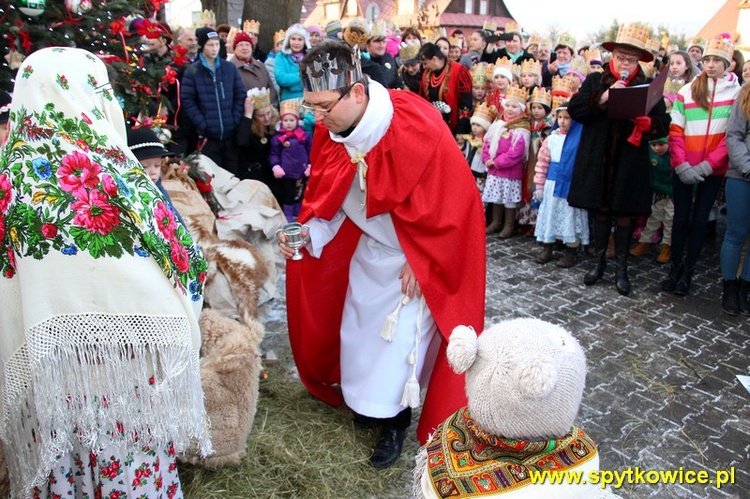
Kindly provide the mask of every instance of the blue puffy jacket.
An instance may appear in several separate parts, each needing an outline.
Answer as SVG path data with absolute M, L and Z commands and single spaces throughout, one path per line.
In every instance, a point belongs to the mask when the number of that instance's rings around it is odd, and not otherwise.
M 303 97 L 303 87 L 298 63 L 294 62 L 291 55 L 279 51 L 275 58 L 275 65 L 274 69 L 276 82 L 280 88 L 280 101 Z
M 222 140 L 234 137 L 236 130 L 244 113 L 244 101 L 246 97 L 246 89 L 239 73 L 233 64 L 217 57 L 215 70 L 211 71 L 201 53 L 198 60 L 186 68 L 181 84 L 181 94 L 184 111 L 196 128 L 198 135 L 217 140 Z

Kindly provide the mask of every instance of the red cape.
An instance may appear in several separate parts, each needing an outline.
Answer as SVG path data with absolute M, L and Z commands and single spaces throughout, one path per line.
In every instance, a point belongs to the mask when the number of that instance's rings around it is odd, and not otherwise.
M 462 94 L 471 93 L 473 83 L 471 73 L 462 64 L 448 60 L 446 69 L 449 73 L 441 86 L 438 99 L 447 103 L 451 109 L 449 123 L 450 128 L 453 132 L 457 128 L 459 116 L 459 101 Z M 430 77 L 433 71 L 427 70 L 423 72 L 420 87 L 420 93 L 425 99 L 430 100 L 429 93 Z
M 417 433 L 422 444 L 439 423 L 467 402 L 463 375 L 454 374 L 447 362 L 445 352 L 448 337 L 456 325 L 470 325 L 480 332 L 484 324 L 486 250 L 483 208 L 473 177 L 449 130 L 436 110 L 422 98 L 405 91 L 389 91 L 394 107 L 393 121 L 382 140 L 367 154 L 367 217 L 390 212 L 399 241 L 422 289 L 438 328 L 444 338 L 430 380 Z M 307 255 L 300 261 L 287 260 L 287 302 L 290 342 L 300 378 L 312 395 L 330 404 L 337 405 L 343 402 L 340 392 L 332 385 L 340 383 L 340 326 L 348 281 L 349 263 L 361 234 L 360 228 L 347 219 L 332 241 L 326 245 L 319 259 Z M 356 169 L 343 145 L 331 140 L 327 129 L 319 125 L 315 133 L 311 157 L 312 171 L 299 219 L 303 223 L 313 216 L 329 221 L 338 212 L 354 179 Z

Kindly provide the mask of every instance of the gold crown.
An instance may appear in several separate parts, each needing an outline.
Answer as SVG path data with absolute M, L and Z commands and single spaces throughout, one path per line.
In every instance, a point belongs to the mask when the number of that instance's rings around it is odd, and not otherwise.
M 560 76 L 553 76 L 552 81 L 551 90 L 552 96 L 563 96 L 567 98 L 571 96 L 572 90 L 570 86 L 571 82 L 570 80 Z
M 472 78 L 472 82 L 473 86 L 481 87 L 485 87 L 491 76 L 492 75 L 488 75 L 487 69 L 488 63 L 478 63 L 471 67 L 470 71 Z
M 673 79 L 668 77 L 665 82 L 664 87 L 663 93 L 666 95 L 676 95 L 681 88 L 686 84 L 685 80 L 682 78 L 677 78 Z
M 559 106 L 569 100 L 569 96 L 556 95 L 558 96 L 552 96 L 552 102 L 551 109 L 552 113 L 556 113 L 555 112 Z
M 253 98 L 253 106 L 254 110 L 258 110 L 266 108 L 271 107 L 271 97 L 269 92 L 267 88 L 253 88 L 247 91 L 247 96 Z
M 492 81 L 494 77 L 495 64 L 493 64 L 487 63 L 485 69 L 486 73 L 486 77 L 488 81 Z
M 531 95 L 530 100 L 530 104 L 536 103 L 551 107 L 552 98 L 552 94 L 547 90 L 543 87 L 535 87 Z
M 658 53 L 661 46 L 661 41 L 657 38 L 648 38 L 645 45 L 645 49 L 653 53 Z
M 408 43 L 405 42 L 400 44 L 399 51 L 400 58 L 402 62 L 417 59 L 421 44 L 415 40 Z
M 449 43 L 451 47 L 455 46 L 461 48 L 462 48 L 462 40 L 459 38 L 454 36 L 449 39 Z
M 573 53 L 575 53 L 576 41 L 574 37 L 568 33 L 563 33 L 559 38 L 557 42 L 556 47 L 563 46 L 570 48 Z
M 494 67 L 495 70 L 499 68 L 504 68 L 508 70 L 512 75 L 513 73 L 513 61 L 507 57 L 505 57 L 505 56 L 501 58 L 496 60 Z
M 527 47 L 533 45 L 539 45 L 541 41 L 541 37 L 538 35 L 531 35 L 528 42 Z
M 284 40 L 285 36 L 286 35 L 285 30 L 280 30 L 276 32 L 275 32 L 273 36 L 273 42 L 275 46 L 278 42 L 279 42 Z
M 698 37 L 695 38 L 691 40 L 690 40 L 687 46 L 688 51 L 691 47 L 697 47 L 701 49 L 701 52 L 705 50 L 707 45 L 707 41 L 705 39 Z
M 639 63 L 641 67 L 642 70 L 647 78 L 654 78 L 656 71 L 654 64 L 654 60 L 647 62 L 641 62 Z
M 521 65 L 520 74 L 527 74 L 525 73 L 536 75 L 538 76 L 542 74 L 542 63 L 533 59 L 527 59 L 522 61 Z
M 584 51 L 583 57 L 589 64 L 589 65 L 593 62 L 597 62 L 602 65 L 603 60 L 601 52 L 598 48 L 591 48 L 591 49 Z
M 512 75 L 515 77 L 513 78 L 519 79 L 521 74 L 521 65 L 515 64 L 513 64 L 512 69 Z
M 650 36 L 650 32 L 649 28 L 638 23 L 625 23 L 620 26 L 615 42 L 615 44 L 626 44 L 640 49 L 645 50 L 647 41 Z
M 719 57 L 725 60 L 728 66 L 733 59 L 734 45 L 730 38 L 725 38 L 721 35 L 717 35 L 714 39 L 709 40 L 703 53 L 704 57 L 709 55 Z
M 386 38 L 387 36 L 386 25 L 385 20 L 380 20 L 375 22 L 370 31 L 369 36 L 370 39 Z
M 493 32 L 497 31 L 497 23 L 493 21 L 489 20 L 485 20 L 483 24 L 483 25 L 482 29 L 488 31 Z
M 512 84 L 506 92 L 505 97 L 506 100 L 512 99 L 517 101 L 525 105 L 527 100 L 529 96 L 529 92 L 527 88 L 519 86 L 520 85 Z
M 516 21 L 509 21 L 505 26 L 504 30 L 505 34 L 515 33 L 520 35 L 521 33 L 521 28 Z
M 352 19 L 344 31 L 343 38 L 351 47 L 357 46 L 364 47 L 368 39 L 370 30 L 370 25 L 368 21 L 363 18 Z
M 474 111 L 473 116 L 485 119 L 491 124 L 496 118 L 498 114 L 497 108 L 493 105 L 489 105 L 485 102 L 481 102 L 476 106 Z
M 589 73 L 590 67 L 589 63 L 582 57 L 574 57 L 570 64 L 568 71 L 577 73 L 583 77 L 584 80 L 586 76 Z
M 242 31 L 249 33 L 254 33 L 252 34 L 258 35 L 260 30 L 260 22 L 253 20 L 244 20 L 243 27 Z
M 299 104 L 297 99 L 288 99 L 281 102 L 280 107 L 280 115 L 282 116 L 286 114 L 292 114 L 299 117 Z
M 213 11 L 209 9 L 206 9 L 202 11 L 200 18 L 200 23 L 204 26 L 210 24 L 212 25 L 215 24 L 215 15 Z

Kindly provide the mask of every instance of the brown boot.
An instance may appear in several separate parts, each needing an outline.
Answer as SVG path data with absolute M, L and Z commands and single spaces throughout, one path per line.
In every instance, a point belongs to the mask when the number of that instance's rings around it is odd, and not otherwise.
M 543 264 L 547 263 L 553 259 L 553 253 L 552 244 L 543 244 L 541 249 L 534 258 L 535 263 Z
M 574 266 L 577 262 L 577 258 L 578 246 L 574 247 L 566 246 L 562 258 L 556 262 L 556 266 L 563 268 L 569 268 Z
M 497 204 L 492 204 L 492 218 L 490 224 L 486 228 L 486 234 L 491 234 L 497 232 L 501 229 L 502 223 L 502 215 L 503 205 Z
M 503 239 L 512 237 L 515 233 L 516 213 L 517 210 L 514 208 L 505 208 L 505 217 L 503 229 L 498 236 Z
M 661 244 L 658 255 L 656 259 L 657 262 L 662 264 L 671 262 L 671 246 L 667 244 Z
M 634 256 L 641 256 L 647 254 L 651 248 L 651 244 L 647 243 L 639 242 L 634 247 L 630 249 L 630 254 Z

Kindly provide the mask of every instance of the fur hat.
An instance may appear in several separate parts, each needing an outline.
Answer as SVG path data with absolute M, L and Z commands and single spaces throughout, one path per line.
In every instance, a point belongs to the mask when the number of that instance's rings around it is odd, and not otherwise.
M 247 33 L 243 31 L 240 31 L 235 34 L 232 47 L 235 48 L 239 42 L 247 42 L 251 44 L 254 48 L 253 38 Z
M 305 42 L 305 49 L 309 50 L 311 47 L 309 40 L 308 30 L 302 25 L 297 22 L 289 27 L 286 31 L 284 41 L 282 47 L 282 52 L 289 55 L 292 54 L 292 51 L 289 44 L 289 39 L 293 36 L 299 36 L 303 38 Z
M 220 40 L 218 32 L 212 28 L 206 27 L 201 27 L 196 30 L 196 35 L 199 51 L 202 51 L 204 45 L 209 39 L 213 39 Z
M 578 413 L 586 378 L 586 358 L 583 350 L 577 341 L 562 327 L 536 319 L 514 319 L 497 324 L 486 330 L 478 337 L 472 328 L 460 325 L 453 330 L 447 349 L 447 358 L 453 370 L 460 374 L 466 371 L 466 390 L 472 417 L 481 428 L 492 435 L 516 440 L 535 441 L 560 438 L 569 433 Z

